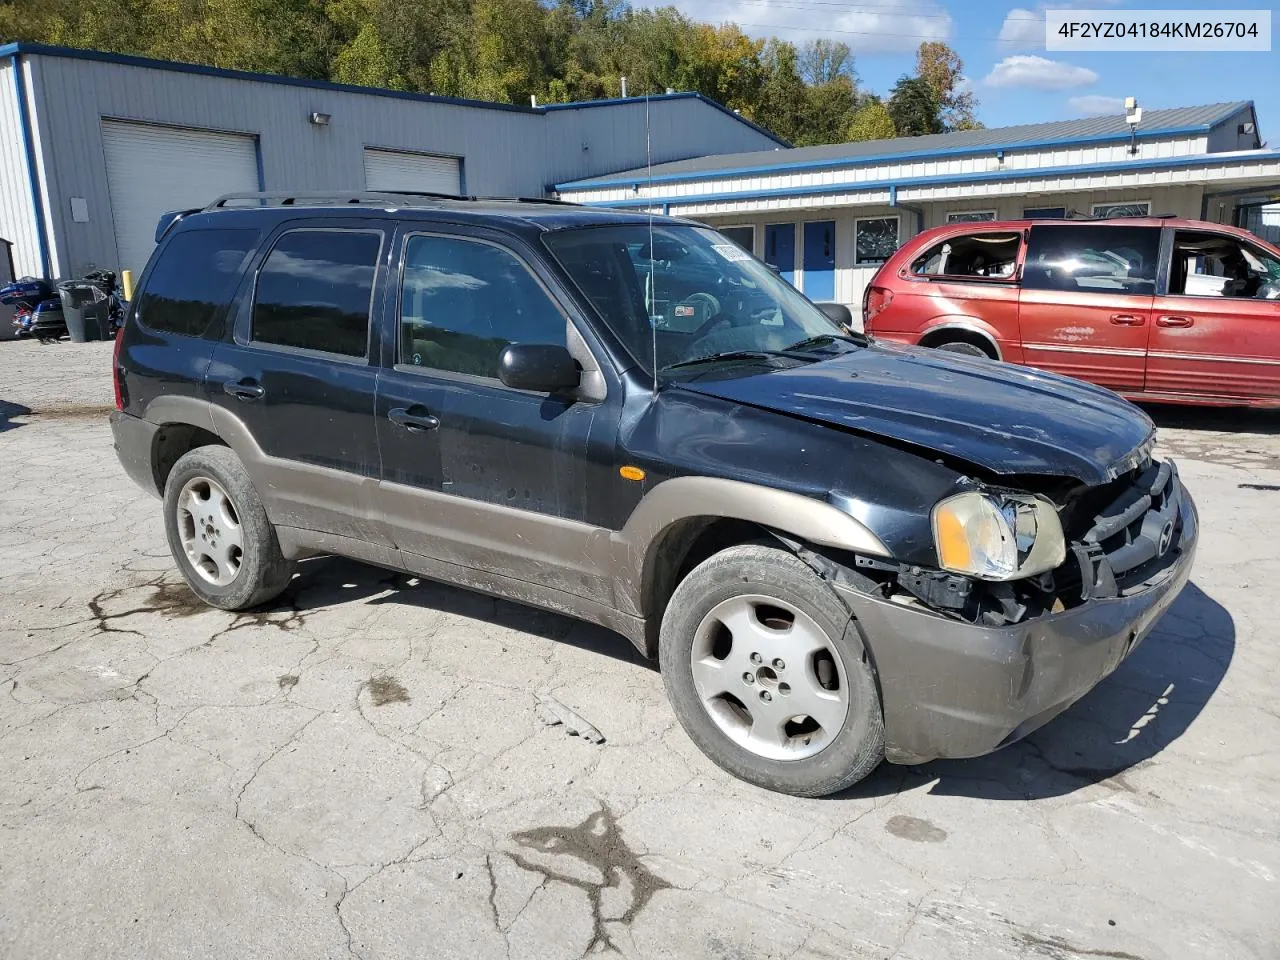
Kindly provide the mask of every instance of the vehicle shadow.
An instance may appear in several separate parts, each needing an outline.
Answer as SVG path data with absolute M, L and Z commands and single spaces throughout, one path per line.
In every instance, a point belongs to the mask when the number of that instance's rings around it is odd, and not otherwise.
M 282 605 L 291 607 L 303 615 L 310 610 L 341 603 L 363 602 L 374 605 L 391 604 L 405 605 L 479 620 L 650 668 L 650 664 L 623 636 L 607 629 L 562 615 L 404 573 L 376 567 L 339 557 L 320 557 L 299 563 L 299 574 L 278 600 L 263 612 L 268 613 Z
M 906 768 L 884 764 L 868 779 L 839 795 L 845 798 L 884 795 L 922 781 L 934 780 L 929 793 L 999 800 L 1027 800 L 1063 796 L 1101 782 L 1120 790 L 1133 790 L 1124 773 L 1153 758 L 1188 729 L 1223 680 L 1233 657 L 1236 642 L 1234 621 L 1228 611 L 1193 584 L 1189 583 L 1147 639 L 1112 675 L 1064 713 L 1027 738 L 990 755 L 974 759 L 938 761 Z
M 32 413 L 30 408 L 8 401 L 0 400 L 0 433 L 26 425 L 21 423 L 14 423 L 11 418 L 25 416 Z
M 1280 411 L 1239 407 L 1233 408 L 1200 407 L 1184 405 L 1167 405 L 1141 404 L 1143 410 L 1149 415 L 1159 428 L 1182 429 L 1233 433 L 1280 434 Z

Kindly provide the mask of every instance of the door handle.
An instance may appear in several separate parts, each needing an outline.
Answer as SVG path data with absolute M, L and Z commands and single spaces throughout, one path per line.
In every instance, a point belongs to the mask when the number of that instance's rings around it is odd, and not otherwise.
M 1157 326 L 1164 327 L 1191 327 L 1194 322 L 1192 318 L 1183 316 L 1161 316 L 1156 319 Z
M 242 401 L 250 401 L 259 399 L 265 395 L 265 389 L 254 380 L 248 378 L 237 381 L 228 381 L 223 384 L 224 392 Z
M 438 418 L 428 413 L 420 405 L 410 408 L 393 408 L 388 412 L 388 416 L 391 421 L 413 432 L 421 432 L 438 428 L 441 423 Z
M 1110 316 L 1110 322 L 1115 325 L 1136 326 L 1140 326 L 1145 324 L 1146 318 L 1140 315 L 1126 314 L 1116 314 Z

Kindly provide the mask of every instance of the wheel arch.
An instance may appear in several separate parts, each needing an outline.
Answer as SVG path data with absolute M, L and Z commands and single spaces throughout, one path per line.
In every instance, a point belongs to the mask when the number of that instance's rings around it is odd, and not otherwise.
M 689 476 L 662 482 L 644 497 L 621 532 L 629 578 L 624 578 L 625 599 L 646 621 L 645 653 L 656 656 L 658 632 L 668 599 L 686 574 L 704 559 L 725 548 L 761 539 L 787 546 L 789 541 L 887 557 L 890 551 L 868 526 L 828 503 L 798 493 L 732 480 Z
M 970 317 L 941 317 L 931 321 L 922 333 L 918 341 L 919 345 L 925 347 L 935 347 L 943 343 L 958 341 L 973 343 L 987 351 L 994 359 L 1003 360 L 1004 356 L 998 340 L 997 331 L 989 324 L 979 319 Z

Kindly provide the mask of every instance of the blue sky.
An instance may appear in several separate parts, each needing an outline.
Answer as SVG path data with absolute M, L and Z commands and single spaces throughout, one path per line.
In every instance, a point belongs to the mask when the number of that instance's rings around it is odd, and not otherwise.
M 900 75 L 913 69 L 915 48 L 924 39 L 943 39 L 958 51 L 980 103 L 979 120 L 991 127 L 1121 112 L 1123 97 L 1135 96 L 1144 108 L 1153 109 L 1239 100 L 1254 100 L 1263 138 L 1280 145 L 1280 51 L 1262 53 L 1083 53 L 1045 52 L 1043 22 L 1036 20 L 1045 8 L 1146 9 L 1269 8 L 1256 0 L 1215 5 L 1211 0 L 1085 0 L 1078 2 L 1015 0 L 674 0 L 674 5 L 693 18 L 712 23 L 732 21 L 754 36 L 781 36 L 799 43 L 821 37 L 843 40 L 854 49 L 861 86 L 885 94 Z M 1273 6 L 1274 31 L 1280 19 Z

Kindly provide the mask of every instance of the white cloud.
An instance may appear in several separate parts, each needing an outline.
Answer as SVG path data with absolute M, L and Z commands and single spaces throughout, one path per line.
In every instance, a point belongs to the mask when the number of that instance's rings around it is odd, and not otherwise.
M 950 13 L 936 0 L 858 0 L 853 9 L 844 9 L 834 4 L 801 4 L 791 0 L 672 0 L 672 5 L 692 19 L 715 24 L 730 22 L 737 24 L 745 32 L 756 37 L 776 36 L 798 43 L 823 38 L 846 43 L 856 53 L 913 52 L 920 43 L 931 40 L 950 40 L 955 23 Z
M 1034 11 L 1023 8 L 1013 8 L 1006 16 L 998 36 L 999 43 L 1004 46 L 1021 49 L 1043 49 L 1045 44 L 1045 17 L 1043 11 Z
M 1082 116 L 1120 115 L 1125 113 L 1124 98 L 1101 95 L 1083 95 L 1069 98 L 1068 103 L 1073 111 Z
M 1018 87 L 1045 90 L 1063 90 L 1090 85 L 1098 79 L 1096 72 L 1086 68 L 1033 55 L 1015 55 L 1006 58 L 995 65 L 984 81 L 990 87 Z

